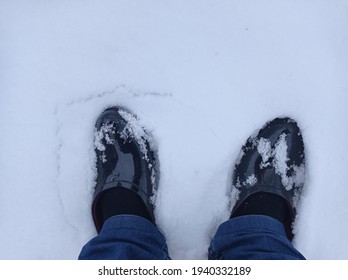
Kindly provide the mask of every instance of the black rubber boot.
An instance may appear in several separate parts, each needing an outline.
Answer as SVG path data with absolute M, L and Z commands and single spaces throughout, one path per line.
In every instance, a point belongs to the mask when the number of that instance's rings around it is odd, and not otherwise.
M 158 182 L 157 162 L 154 150 L 150 148 L 149 139 L 149 135 L 139 123 L 137 117 L 127 110 L 122 108 L 113 107 L 105 110 L 98 119 L 95 126 L 95 146 L 97 173 L 95 192 L 92 207 L 92 212 L 93 218 L 97 231 L 100 231 L 106 219 L 114 215 L 125 214 L 137 215 L 146 218 L 155 224 L 154 209 L 152 202 L 154 191 L 157 188 Z
M 282 222 L 285 228 L 288 237 L 291 241 L 293 237 L 292 226 L 296 215 L 296 211 L 303 188 L 305 176 L 305 162 L 304 145 L 300 129 L 294 120 L 287 118 L 278 118 L 266 124 L 258 133 L 257 136 L 250 137 L 242 148 L 240 161 L 236 164 L 233 177 L 233 185 L 236 190 L 238 198 L 236 203 L 232 210 L 231 218 L 242 215 L 253 214 L 268 215 Z M 269 206 L 261 205 L 261 203 L 274 204 Z M 265 195 L 271 194 L 276 196 Z

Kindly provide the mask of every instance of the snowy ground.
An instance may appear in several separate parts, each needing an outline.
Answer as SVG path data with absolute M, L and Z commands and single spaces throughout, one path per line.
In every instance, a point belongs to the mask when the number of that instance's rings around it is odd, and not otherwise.
M 348 259 L 348 191 L 347 187 L 348 159 L 347 139 L 348 133 L 348 32 L 348 2 L 343 0 L 311 1 L 236 1 L 218 0 L 135 1 L 129 0 L 105 1 L 21 1 L 1 0 L 0 8 L 0 259 L 76 259 L 83 244 L 96 234 L 90 214 L 91 197 L 93 192 L 93 126 L 98 114 L 108 105 L 124 105 L 135 111 L 156 139 L 159 151 L 161 179 L 157 203 L 157 221 L 167 240 L 171 256 L 175 259 L 206 259 L 209 241 L 218 225 L 228 217 L 228 196 L 231 168 L 245 139 L 266 122 L 277 116 L 289 116 L 296 119 L 303 131 L 306 148 L 307 164 L 306 188 L 296 226 L 295 246 L 309 259 Z

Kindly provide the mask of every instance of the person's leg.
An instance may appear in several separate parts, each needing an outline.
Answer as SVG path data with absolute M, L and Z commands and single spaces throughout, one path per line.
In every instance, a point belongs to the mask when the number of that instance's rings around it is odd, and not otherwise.
M 80 254 L 79 259 L 169 259 L 165 238 L 156 227 L 152 201 L 153 191 L 157 186 L 158 180 L 156 156 L 148 140 L 149 135 L 140 125 L 136 117 L 126 109 L 112 107 L 107 109 L 101 114 L 96 123 L 95 142 L 96 163 L 97 175 L 95 191 L 92 207 L 92 215 L 97 230 L 99 234 L 85 245 Z
M 301 133 L 296 123 L 288 118 L 278 118 L 266 124 L 255 137 L 250 137 L 242 149 L 240 160 L 236 165 L 233 177 L 233 185 L 236 202 L 232 210 L 230 219 L 219 227 L 209 249 L 209 259 L 304 259 L 303 255 L 298 252 L 291 243 L 293 237 L 292 226 L 296 216 L 296 211 L 304 183 L 305 167 L 304 147 Z
M 116 215 L 107 220 L 98 236 L 89 241 L 83 248 L 80 254 L 79 259 L 83 260 L 90 259 L 129 260 L 133 259 L 150 260 L 150 259 L 159 260 L 169 259 L 166 242 L 164 237 L 153 223 L 141 217 L 132 215 Z
M 288 259 L 305 259 L 294 247 L 286 235 L 283 225 L 277 220 L 268 216 L 258 215 L 246 215 L 231 219 L 220 225 L 211 243 L 209 250 L 209 259 L 249 260 L 253 260 Z

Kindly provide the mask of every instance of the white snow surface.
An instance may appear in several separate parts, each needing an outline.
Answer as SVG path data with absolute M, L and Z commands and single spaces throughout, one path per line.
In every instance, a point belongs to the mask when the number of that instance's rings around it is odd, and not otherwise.
M 302 130 L 305 143 L 307 168 L 305 187 L 295 226 L 295 247 L 309 259 L 348 259 L 348 191 L 347 184 L 348 160 L 348 109 L 348 4 L 345 0 L 243 1 L 216 0 L 138 1 L 129 0 L 21 1 L 2 0 L 0 7 L 0 259 L 76 259 L 83 245 L 96 235 L 90 209 L 95 178 L 94 155 L 94 125 L 98 116 L 106 107 L 116 105 L 128 108 L 137 115 L 156 142 L 160 164 L 160 181 L 156 201 L 156 217 L 159 228 L 166 237 L 172 259 L 205 259 L 210 241 L 218 226 L 228 218 L 231 193 L 231 172 L 242 146 L 250 134 L 275 117 L 288 116 L 296 120 Z

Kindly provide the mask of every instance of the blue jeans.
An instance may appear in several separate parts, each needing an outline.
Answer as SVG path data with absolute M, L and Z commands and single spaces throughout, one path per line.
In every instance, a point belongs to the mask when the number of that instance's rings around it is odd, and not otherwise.
M 222 259 L 229 259 L 233 260 L 238 259 L 246 260 L 265 259 L 305 259 L 293 246 L 287 238 L 282 224 L 278 221 L 267 216 L 257 215 L 249 215 L 233 218 L 221 224 L 211 242 L 208 254 L 209 259 L 219 260 Z M 155 225 L 143 218 L 137 216 L 125 215 L 120 215 L 109 218 L 105 223 L 99 235 L 88 242 L 83 248 L 78 259 L 110 259 L 108 260 L 133 259 L 139 260 L 148 259 L 159 260 L 170 259 L 168 252 L 165 238 L 160 232 Z

